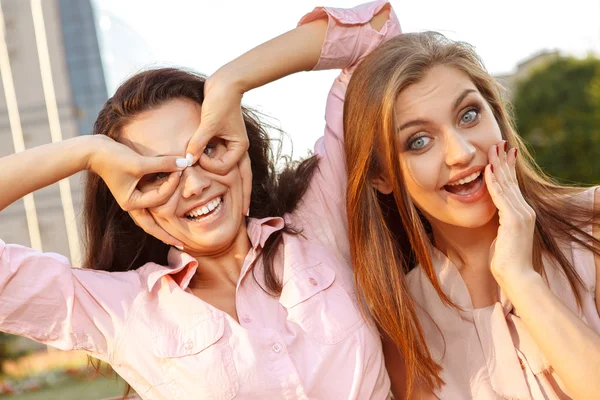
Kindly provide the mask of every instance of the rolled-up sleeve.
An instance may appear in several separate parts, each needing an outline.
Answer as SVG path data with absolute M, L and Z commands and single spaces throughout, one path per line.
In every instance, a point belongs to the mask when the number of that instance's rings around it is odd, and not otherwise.
M 296 221 L 314 239 L 320 239 L 328 247 L 336 247 L 350 260 L 347 233 L 347 220 L 345 206 L 347 176 L 345 166 L 343 119 L 343 106 L 347 87 L 354 70 L 361 60 L 381 44 L 391 38 L 401 33 L 399 22 L 388 1 L 379 0 L 349 9 L 318 7 L 301 19 L 299 25 L 323 18 L 328 18 L 328 25 L 319 60 L 314 69 L 342 69 L 340 75 L 335 79 L 328 96 L 325 113 L 325 134 L 315 143 L 314 152 L 320 159 L 319 167 L 298 210 L 294 215 Z M 371 19 L 385 8 L 389 8 L 389 18 L 379 31 L 373 29 L 370 24 Z
M 6 244 L 0 239 L 0 331 L 27 337 L 39 342 L 64 350 L 79 349 L 86 350 L 99 358 L 109 361 L 119 335 L 123 328 L 141 286 L 139 276 L 136 272 L 111 273 L 73 268 L 65 257 L 52 253 L 41 253 L 23 246 Z

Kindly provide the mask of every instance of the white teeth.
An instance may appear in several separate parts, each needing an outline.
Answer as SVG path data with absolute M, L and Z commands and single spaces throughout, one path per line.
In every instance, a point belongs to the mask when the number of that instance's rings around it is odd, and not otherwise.
M 191 218 L 196 218 L 209 213 L 210 212 L 214 210 L 220 205 L 222 201 L 222 197 L 217 197 L 206 204 L 191 211 L 186 214 L 186 217 Z
M 447 184 L 447 186 L 455 186 L 460 185 L 471 182 L 478 178 L 480 176 L 481 172 L 482 171 L 478 171 L 462 179 L 458 180 L 458 182 Z

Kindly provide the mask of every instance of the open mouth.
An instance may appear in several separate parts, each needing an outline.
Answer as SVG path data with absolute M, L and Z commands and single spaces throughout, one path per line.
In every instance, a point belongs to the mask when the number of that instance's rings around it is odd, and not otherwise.
M 460 196 L 468 196 L 473 194 L 477 192 L 482 186 L 484 184 L 482 171 L 478 171 L 456 182 L 449 184 L 445 185 L 443 188 L 450 193 Z
M 213 218 L 221 211 L 223 203 L 223 199 L 221 195 L 206 204 L 191 211 L 185 215 L 187 219 L 194 222 L 198 222 Z

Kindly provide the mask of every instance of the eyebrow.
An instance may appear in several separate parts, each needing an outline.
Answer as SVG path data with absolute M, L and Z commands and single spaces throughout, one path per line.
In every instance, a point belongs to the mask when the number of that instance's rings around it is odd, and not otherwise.
M 456 110 L 465 98 L 471 93 L 478 92 L 474 89 L 465 89 L 456 99 L 453 103 L 452 110 Z M 426 124 L 427 121 L 420 119 L 412 120 L 400 126 L 397 131 L 403 130 L 413 126 Z
M 454 102 L 452 108 L 452 110 L 456 110 L 463 100 L 471 93 L 478 92 L 474 89 L 465 89 L 461 94 Z

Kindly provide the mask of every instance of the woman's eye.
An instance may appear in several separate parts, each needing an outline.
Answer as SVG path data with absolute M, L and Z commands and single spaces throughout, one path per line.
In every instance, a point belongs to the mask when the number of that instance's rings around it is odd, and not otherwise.
M 412 150 L 419 150 L 427 146 L 431 140 L 432 139 L 426 136 L 421 136 L 416 138 L 415 138 L 409 142 L 409 148 Z
M 145 182 L 150 183 L 159 182 L 169 177 L 170 173 L 164 172 L 161 172 L 153 174 L 147 175 L 145 179 L 144 180 Z
M 203 153 L 212 158 L 214 155 L 215 154 L 217 145 L 213 143 L 209 143 L 205 148 Z
M 462 115 L 460 122 L 463 124 L 469 124 L 475 122 L 479 116 L 479 110 L 475 109 L 470 109 Z

